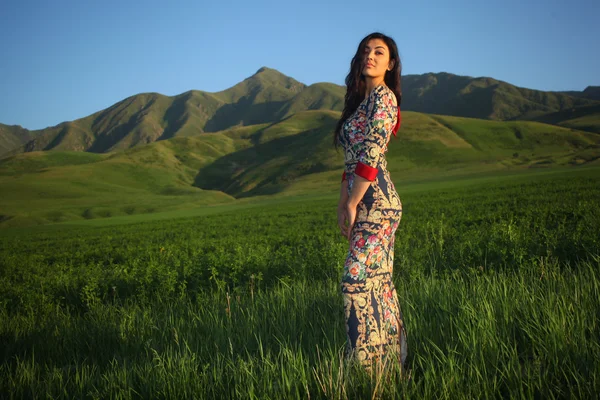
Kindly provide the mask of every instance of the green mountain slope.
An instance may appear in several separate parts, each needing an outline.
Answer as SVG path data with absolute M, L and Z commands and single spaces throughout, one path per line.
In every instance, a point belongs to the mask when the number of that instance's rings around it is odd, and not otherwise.
M 36 131 L 30 131 L 18 125 L 6 125 L 0 123 L 0 156 L 8 152 L 12 149 L 16 148 L 23 145 L 33 139 L 36 135 Z
M 600 152 L 600 137 L 595 134 L 534 122 L 516 121 L 506 122 L 405 112 L 403 116 L 403 127 L 396 138 L 392 138 L 387 155 L 389 169 L 397 181 L 416 180 L 437 176 L 516 168 L 525 168 L 558 165 L 576 165 L 597 162 Z M 236 197 L 242 197 L 290 192 L 300 193 L 306 190 L 333 187 L 339 183 L 343 162 L 342 152 L 335 152 L 330 145 L 331 139 L 330 135 L 339 115 L 314 112 L 322 115 L 323 125 L 305 129 L 298 133 L 264 143 L 229 154 L 200 169 L 194 184 L 204 189 L 219 190 Z M 316 117 L 305 111 L 288 120 L 290 124 Z M 283 124 L 271 128 L 282 128 Z
M 573 108 L 548 114 L 535 118 L 536 121 L 563 126 L 569 128 L 593 132 L 600 133 L 600 104 L 592 106 Z
M 492 78 L 484 77 L 475 78 L 445 73 L 429 73 L 421 75 L 408 75 L 403 77 L 403 96 L 402 103 L 403 109 L 428 113 L 498 120 L 530 119 L 545 114 L 562 110 L 598 104 L 600 102 L 590 99 L 570 96 L 566 94 L 557 92 L 546 92 L 518 87 Z
M 263 67 L 246 80 L 224 91 L 213 93 L 192 90 L 176 96 L 165 96 L 158 93 L 145 93 L 131 96 L 106 109 L 86 117 L 35 132 L 36 139 L 5 152 L 4 156 L 30 151 L 63 150 L 86 151 L 99 153 L 125 149 L 175 137 L 196 135 L 205 132 L 214 132 L 237 126 L 243 126 L 276 121 L 283 117 L 285 105 L 304 89 L 305 85 L 274 70 Z
M 341 113 L 330 111 L 305 111 L 295 114 L 279 123 L 268 126 L 256 132 L 254 146 L 230 153 L 200 169 L 194 181 L 194 185 L 204 189 L 222 191 L 237 197 L 243 197 L 277 193 L 281 191 L 290 183 L 302 176 L 320 172 L 330 171 L 342 168 L 342 159 L 330 145 L 332 141 L 331 133 Z
M 260 200 L 260 196 L 337 192 L 339 188 L 344 155 L 331 147 L 331 133 L 339 117 L 340 112 L 312 110 L 300 112 L 275 123 L 267 123 L 187 137 L 176 137 L 133 148 L 101 154 L 69 151 L 35 152 L 19 154 L 0 160 L 0 226 L 18 226 L 76 219 L 93 218 L 201 207 L 232 202 Z M 600 135 L 536 122 L 513 121 L 505 122 L 405 112 L 403 126 L 396 138 L 392 138 L 387 155 L 388 167 L 396 184 L 400 187 L 402 183 L 489 171 L 600 163 Z
M 92 154 L 83 152 L 63 151 L 25 153 L 0 160 L 0 187 L 3 194 L 0 200 L 0 219 L 3 226 L 18 226 L 78 219 L 103 217 L 160 211 L 189 207 L 195 207 L 232 201 L 230 196 L 220 192 L 205 191 L 192 186 L 191 182 L 198 168 L 228 152 L 237 150 L 231 139 L 223 135 L 208 134 L 207 136 L 195 139 L 185 138 L 175 138 L 119 152 L 104 154 Z
M 165 96 L 158 93 L 144 93 L 131 96 L 106 109 L 86 117 L 41 130 L 33 131 L 9 129 L 0 125 L 0 157 L 31 151 L 65 150 L 101 153 L 130 148 L 176 137 L 186 137 L 243 126 L 276 122 L 299 112 L 309 110 L 342 111 L 345 87 L 329 83 L 318 83 L 307 86 L 273 69 L 263 67 L 247 79 L 224 91 L 212 93 L 193 90 L 174 96 Z M 585 111 L 600 103 L 594 99 L 595 88 L 591 87 L 582 92 L 574 92 L 573 96 L 558 92 L 545 92 L 521 88 L 490 78 L 475 78 L 444 73 L 412 75 L 403 76 L 403 94 L 402 109 L 436 114 L 472 117 L 496 120 L 534 119 L 548 114 L 585 107 Z M 595 131 L 598 126 L 574 122 L 562 124 Z
M 345 88 L 341 86 L 330 83 L 317 83 L 308 86 L 285 104 L 280 113 L 281 118 L 306 110 L 323 110 L 342 111 L 344 104 Z
M 278 121 L 281 117 L 280 109 L 291 99 L 304 89 L 305 85 L 270 68 L 262 67 L 252 76 L 224 91 L 215 93 L 214 96 L 223 102 L 223 106 L 218 109 L 204 127 L 204 131 L 211 132 L 222 130 L 238 125 L 250 125 Z
M 562 93 L 575 97 L 587 98 L 588 99 L 600 101 L 600 86 L 588 86 L 582 91 L 570 91 L 562 92 Z

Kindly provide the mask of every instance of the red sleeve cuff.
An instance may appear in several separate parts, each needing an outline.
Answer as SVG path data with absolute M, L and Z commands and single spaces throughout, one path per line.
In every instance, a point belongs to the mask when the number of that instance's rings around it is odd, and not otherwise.
M 345 179 L 346 181 L 346 173 L 344 170 L 342 177 L 342 183 Z
M 400 107 L 398 107 L 397 123 L 393 129 L 392 133 L 395 137 L 399 129 L 401 125 L 401 122 L 402 120 Z
M 378 169 L 374 167 L 369 166 L 359 161 L 357 164 L 355 171 L 356 174 L 370 181 L 374 181 L 376 177 L 378 172 Z

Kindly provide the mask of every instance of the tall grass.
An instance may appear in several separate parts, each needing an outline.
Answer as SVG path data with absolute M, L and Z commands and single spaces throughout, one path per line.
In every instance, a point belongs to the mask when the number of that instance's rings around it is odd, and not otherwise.
M 507 180 L 407 193 L 403 198 L 404 214 L 397 234 L 394 277 L 408 331 L 409 354 L 405 371 L 390 367 L 390 376 L 371 375 L 341 358 L 346 339 L 339 282 L 346 245 L 336 231 L 331 201 L 290 204 L 194 218 L 113 227 L 33 230 L 0 237 L 0 393 L 7 398 L 316 398 L 339 399 L 372 398 L 592 398 L 600 389 L 600 248 L 598 235 L 600 187 L 597 176 L 571 174 L 531 180 Z

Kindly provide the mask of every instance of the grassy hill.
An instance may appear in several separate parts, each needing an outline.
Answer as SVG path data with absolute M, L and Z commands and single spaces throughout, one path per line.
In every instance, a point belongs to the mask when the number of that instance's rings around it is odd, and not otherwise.
M 288 196 L 302 194 L 334 193 L 338 191 L 343 164 L 343 153 L 332 148 L 330 135 L 340 113 L 334 111 L 304 111 L 285 118 L 281 122 L 261 124 L 187 137 L 176 137 L 143 146 L 100 154 L 69 151 L 35 152 L 19 154 L 0 160 L 0 189 L 4 195 L 0 198 L 0 226 L 19 226 L 73 220 L 204 207 L 231 202 L 247 202 L 260 201 L 270 196 Z M 598 164 L 600 155 L 600 135 L 534 122 L 515 121 L 505 122 L 405 112 L 403 127 L 390 143 L 387 157 L 392 177 L 399 188 L 404 183 L 485 172 L 533 168 Z
M 276 122 L 302 111 L 315 110 L 342 111 L 345 88 L 331 83 L 321 82 L 308 86 L 273 69 L 263 67 L 250 77 L 228 89 L 213 93 L 191 90 L 175 96 L 165 96 L 158 93 L 143 93 L 128 97 L 110 107 L 83 118 L 66 122 L 41 130 L 29 131 L 20 127 L 0 126 L 0 156 L 8 156 L 24 152 L 53 150 L 101 153 L 131 148 L 176 137 L 186 137 L 244 126 Z M 532 119 L 597 132 L 600 128 L 586 113 L 600 104 L 595 98 L 595 89 L 591 87 L 582 92 L 545 92 L 521 88 L 487 77 L 476 78 L 445 73 L 409 75 L 403 77 L 402 110 L 496 120 L 528 120 Z M 587 120 L 581 124 L 557 118 L 555 114 L 577 109 L 578 117 Z
M 398 183 L 451 175 L 515 169 L 598 163 L 600 152 L 600 137 L 592 133 L 573 130 L 535 122 L 514 121 L 510 122 L 493 121 L 405 112 L 403 126 L 397 138 L 392 138 L 387 155 L 388 167 L 394 179 Z M 330 147 L 330 133 L 336 120 L 324 117 L 323 126 L 231 153 L 201 169 L 194 184 L 205 189 L 219 190 L 237 197 L 273 194 L 294 194 L 328 189 L 337 190 L 344 156 Z
M 600 104 L 596 105 L 569 109 L 552 113 L 535 118 L 536 121 L 552 124 L 574 129 L 583 130 L 600 133 Z

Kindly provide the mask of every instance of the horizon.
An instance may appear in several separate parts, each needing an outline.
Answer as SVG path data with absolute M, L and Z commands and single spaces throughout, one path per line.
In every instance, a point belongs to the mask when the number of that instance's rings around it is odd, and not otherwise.
M 396 39 L 403 65 L 403 76 L 445 73 L 476 78 L 487 77 L 522 88 L 551 92 L 582 91 L 589 86 L 600 86 L 600 55 L 592 50 L 600 31 L 593 18 L 599 7 L 594 1 L 582 0 L 569 7 L 557 1 L 521 3 L 511 0 L 498 5 L 479 1 L 459 0 L 450 6 L 438 0 L 434 5 L 394 4 L 386 8 L 386 15 L 398 15 L 396 19 L 377 19 L 377 8 L 361 29 L 352 27 L 343 21 L 364 19 L 364 9 L 336 1 L 324 4 L 311 0 L 304 4 L 272 6 L 268 1 L 256 2 L 250 6 L 233 1 L 232 7 L 208 8 L 194 2 L 181 2 L 165 7 L 154 0 L 124 4 L 114 0 L 96 4 L 84 4 L 71 0 L 56 5 L 35 1 L 9 1 L 1 7 L 4 22 L 0 25 L 0 50 L 8 62 L 0 66 L 0 123 L 32 130 L 39 130 L 82 118 L 105 109 L 126 98 L 143 93 L 157 93 L 171 97 L 192 90 L 213 93 L 223 91 L 250 77 L 264 65 L 307 85 L 326 81 L 343 86 L 349 63 L 361 38 L 370 32 L 379 31 Z

